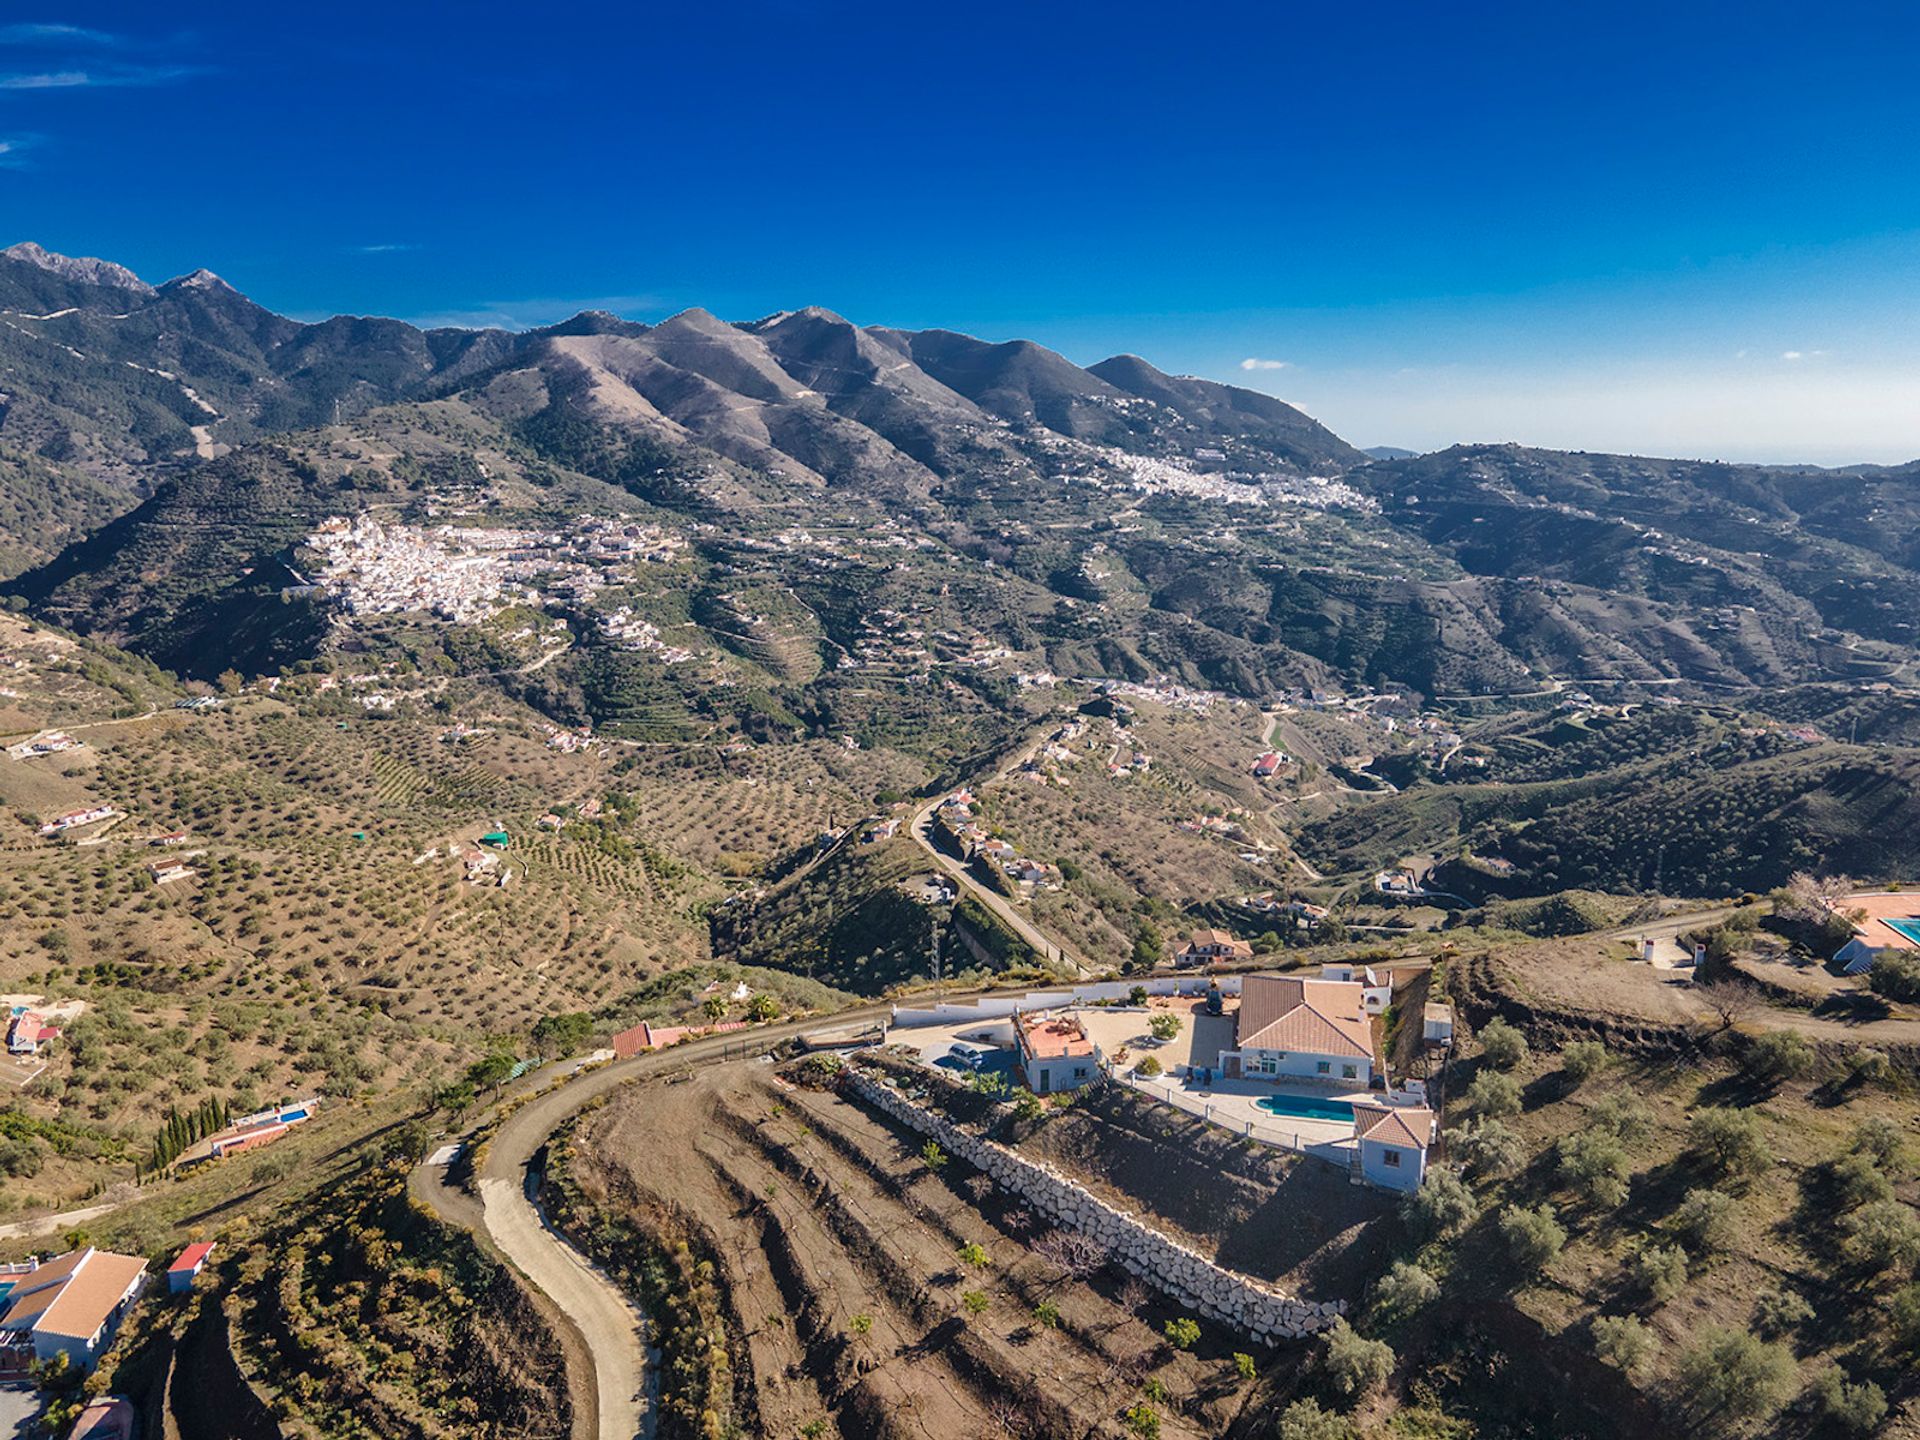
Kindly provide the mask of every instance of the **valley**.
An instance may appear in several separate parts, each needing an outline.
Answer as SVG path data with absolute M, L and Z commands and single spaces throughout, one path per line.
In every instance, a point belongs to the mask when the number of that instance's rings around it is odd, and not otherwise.
M 178 1440 L 360 1435 L 703 1436 L 1629 1436 L 1674 1427 L 1812 1437 L 1876 1394 L 1888 1435 L 1913 1429 L 1913 1099 L 1920 998 L 1898 955 L 1848 970 L 1852 898 L 1897 901 L 1920 870 L 1920 714 L 1912 469 L 1733 466 L 1480 445 L 1376 456 L 1272 397 L 1115 357 L 1084 368 L 1033 343 L 857 325 L 817 307 L 731 323 L 694 308 L 649 325 L 596 312 L 515 332 L 278 317 L 204 271 L 154 287 L 117 268 L 20 246 L 0 254 L 0 980 L 14 1049 L 0 1073 L 3 1254 L 95 1243 L 159 1261 L 189 1242 L 217 1245 L 201 1288 L 143 1300 L 97 1374 Z M 1234 1036 L 1260 978 L 1337 989 L 1354 1095 L 1260 1108 Z M 1366 1168 L 1367 1105 L 1428 1116 L 1410 1186 Z M 1048 1014 L 1074 1083 L 1056 1089 L 1005 1019 L 1016 1004 Z M 1151 1233 L 1133 1255 L 1089 1248 L 1080 1219 L 1115 1214 Z M 1720 1363 L 1758 1367 L 1751 1415 L 1700 1380 Z M 1080 1212 L 1039 1213 L 1015 1159 L 1068 1187 Z M 1766 1348 L 1713 1351 L 1722 1330 Z

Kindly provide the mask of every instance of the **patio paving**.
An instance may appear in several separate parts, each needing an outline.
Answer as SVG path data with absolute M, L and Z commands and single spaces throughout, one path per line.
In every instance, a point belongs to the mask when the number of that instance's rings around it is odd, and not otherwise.
M 1351 1145 L 1354 1132 L 1351 1122 L 1282 1115 L 1261 1107 L 1258 1102 L 1265 1098 L 1290 1095 L 1317 1100 L 1380 1103 L 1379 1098 L 1364 1090 L 1294 1085 L 1276 1085 L 1259 1081 L 1218 1077 L 1203 1085 L 1194 1077 L 1168 1075 L 1149 1082 L 1146 1093 L 1181 1106 L 1224 1128 L 1275 1143 L 1291 1143 L 1291 1148 Z

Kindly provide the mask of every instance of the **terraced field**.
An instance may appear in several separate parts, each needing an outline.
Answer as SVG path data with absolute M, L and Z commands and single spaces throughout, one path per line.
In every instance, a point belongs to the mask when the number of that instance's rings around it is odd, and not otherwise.
M 1122 1412 L 1144 1404 L 1169 1437 L 1223 1435 L 1244 1407 L 1250 1390 L 1231 1358 L 1232 1336 L 1207 1334 L 1192 1352 L 1165 1343 L 1160 1327 L 1175 1314 L 1145 1289 L 1102 1272 L 1074 1279 L 1046 1257 L 1048 1231 L 955 1162 L 929 1167 L 918 1137 L 829 1092 L 787 1086 L 762 1065 L 718 1067 L 682 1084 L 632 1087 L 582 1124 L 562 1160 L 582 1215 L 605 1214 L 652 1234 L 668 1221 L 711 1272 L 724 1306 L 733 1382 L 731 1423 L 754 1435 L 836 1433 L 845 1437 L 1102 1436 L 1123 1434 Z

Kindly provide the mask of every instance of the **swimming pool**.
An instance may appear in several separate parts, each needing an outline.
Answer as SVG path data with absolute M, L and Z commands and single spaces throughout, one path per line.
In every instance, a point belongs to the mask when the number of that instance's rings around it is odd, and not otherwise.
M 1920 944 L 1920 919 L 1888 919 L 1884 921 L 1887 926 L 1911 941 Z
M 1348 1102 L 1312 1096 L 1277 1094 L 1260 1098 L 1256 1103 L 1257 1108 L 1288 1118 L 1351 1123 L 1354 1118 L 1353 1106 Z

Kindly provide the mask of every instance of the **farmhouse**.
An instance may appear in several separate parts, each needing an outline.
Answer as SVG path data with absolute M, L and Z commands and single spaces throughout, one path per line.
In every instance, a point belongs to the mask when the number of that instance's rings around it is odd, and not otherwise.
M 61 1030 L 47 1023 L 44 1016 L 30 1009 L 21 1009 L 12 1014 L 8 1025 L 7 1046 L 10 1055 L 36 1055 L 44 1045 L 60 1038 Z
M 1854 935 L 1833 957 L 1833 963 L 1846 975 L 1857 975 L 1867 972 L 1881 955 L 1890 951 L 1920 949 L 1920 892 L 1884 892 L 1848 895 L 1832 903 L 1835 910 L 1853 921 Z
M 110 1343 L 119 1323 L 146 1283 L 146 1262 L 142 1257 L 103 1252 L 90 1246 L 43 1262 L 15 1282 L 6 1298 L 8 1307 L 0 1320 L 0 1370 L 13 1369 L 6 1361 L 26 1358 L 49 1361 L 62 1352 L 76 1368 L 89 1369 Z
M 43 837 L 49 837 L 68 830 L 113 817 L 117 812 L 109 805 L 100 805 L 65 813 L 41 825 L 37 833 Z
M 612 1049 L 616 1059 L 626 1059 L 647 1051 L 662 1049 L 686 1039 L 731 1032 L 749 1028 L 750 1021 L 722 1021 L 698 1026 L 658 1025 L 642 1022 L 612 1036 Z
M 1329 963 L 1321 966 L 1321 979 L 1346 983 L 1357 983 L 1362 986 L 1365 1012 L 1370 1015 L 1383 1014 L 1392 1002 L 1393 973 L 1389 971 L 1377 971 L 1370 967 L 1358 967 L 1351 964 Z
M 1193 933 L 1186 944 L 1176 953 L 1176 964 L 1183 967 L 1197 966 L 1211 960 L 1250 960 L 1253 953 L 1251 945 L 1237 939 L 1228 932 L 1216 929 L 1202 929 Z
M 12 758 L 19 760 L 32 759 L 65 752 L 79 747 L 82 743 L 67 733 L 59 731 L 44 731 L 28 740 L 8 747 L 7 753 Z
M 1374 1055 L 1371 1025 L 1365 1011 L 1365 989 L 1358 983 L 1253 974 L 1243 980 L 1241 1007 L 1237 1011 L 1235 1049 L 1221 1051 L 1220 1061 L 1227 1078 L 1270 1079 L 1316 1079 L 1362 1089 L 1371 1083 Z
M 1080 1020 L 1072 1015 L 1019 1015 L 1015 1028 L 1020 1066 L 1029 1089 L 1040 1095 L 1078 1088 L 1094 1081 L 1100 1074 L 1099 1052 Z
M 260 1148 L 281 1138 L 293 1128 L 309 1119 L 320 1102 L 316 1097 L 279 1106 L 244 1117 L 211 1137 L 207 1145 L 211 1158 L 218 1159 Z

